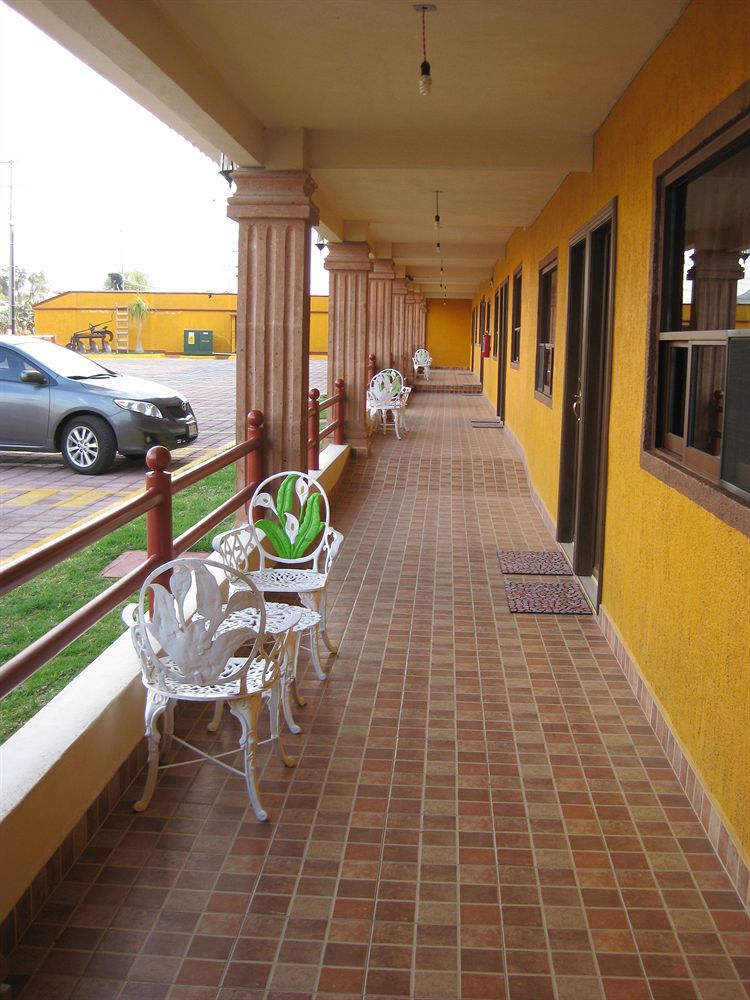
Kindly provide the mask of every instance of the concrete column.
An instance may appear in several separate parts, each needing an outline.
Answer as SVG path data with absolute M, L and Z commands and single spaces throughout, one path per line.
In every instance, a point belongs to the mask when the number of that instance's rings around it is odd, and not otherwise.
M 418 301 L 416 340 L 416 348 L 426 348 L 426 332 L 427 302 L 424 294 L 420 294 Z
M 411 370 L 411 363 L 404 368 L 404 362 L 406 355 L 406 300 L 409 283 L 406 278 L 396 278 L 393 283 L 392 288 L 393 320 L 393 335 L 392 366 L 401 371 L 407 378 Z
M 738 250 L 695 249 L 693 257 L 693 264 L 686 277 L 693 282 L 690 329 L 695 330 L 709 330 L 734 329 L 736 324 L 737 283 L 744 275 L 744 270 L 739 261 L 740 254 Z
M 318 223 L 318 211 L 310 198 L 317 185 L 304 171 L 267 171 L 241 168 L 233 173 L 237 191 L 228 200 L 228 216 L 239 223 L 239 263 L 237 317 L 237 439 L 244 440 L 247 411 L 261 409 L 265 416 L 266 440 L 265 475 L 289 469 L 307 470 L 307 416 L 309 373 L 309 283 L 311 226 Z
M 333 380 L 340 377 L 344 379 L 346 396 L 344 435 L 350 447 L 368 453 L 369 439 L 366 412 L 367 368 L 369 348 L 368 341 L 368 281 L 372 266 L 369 256 L 369 246 L 366 242 L 350 243 L 329 244 L 329 252 L 324 265 L 330 274 L 329 287 L 329 314 L 328 375 L 329 393 L 333 391 Z
M 395 273 L 393 260 L 376 260 L 372 264 L 372 270 L 369 275 L 368 296 L 368 351 L 376 354 L 376 367 L 378 371 L 391 366 L 393 354 L 393 288 Z

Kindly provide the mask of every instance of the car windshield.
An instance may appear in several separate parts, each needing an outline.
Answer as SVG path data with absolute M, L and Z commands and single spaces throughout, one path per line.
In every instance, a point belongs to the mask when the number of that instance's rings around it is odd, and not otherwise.
M 76 352 L 51 343 L 47 341 L 40 340 L 32 342 L 26 342 L 19 346 L 31 358 L 39 362 L 61 376 L 73 379 L 100 378 L 111 377 L 113 373 L 96 362 Z

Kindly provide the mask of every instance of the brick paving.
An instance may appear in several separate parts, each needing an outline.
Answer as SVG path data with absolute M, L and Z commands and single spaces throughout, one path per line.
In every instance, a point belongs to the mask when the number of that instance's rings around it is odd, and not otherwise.
M 111 472 L 98 477 L 83 477 L 72 472 L 58 455 L 0 452 L 0 513 L 3 529 L 0 538 L 0 561 L 20 552 L 86 517 L 114 504 L 143 486 L 146 469 L 143 462 L 118 457 Z M 235 440 L 235 359 L 119 356 L 100 356 L 96 359 L 116 370 L 161 382 L 181 392 L 191 401 L 199 423 L 199 437 L 194 443 L 173 453 L 172 471 L 176 470 Z M 327 359 L 310 359 L 310 385 L 325 389 Z
M 486 399 L 447 394 L 420 395 L 410 403 L 410 434 L 402 441 L 378 436 L 371 461 L 352 462 L 334 506 L 334 520 L 347 537 L 334 573 L 331 631 L 341 648 L 328 682 L 319 684 L 309 669 L 301 684 L 309 703 L 296 714 L 304 732 L 284 739 L 300 763 L 290 770 L 263 752 L 260 785 L 272 818 L 256 823 L 240 781 L 208 765 L 164 776 L 147 814 L 133 814 L 131 788 L 67 876 L 10 960 L 23 998 L 168 998 L 172 1000 L 348 1000 L 402 997 L 534 1000 L 739 1000 L 750 995 L 750 923 L 593 618 L 509 614 L 496 549 L 548 549 L 554 546 L 530 499 L 524 471 L 499 430 L 470 428 L 468 419 L 488 414 Z M 186 711 L 178 725 L 205 740 L 209 714 Z M 215 743 L 230 748 L 237 735 L 228 717 Z

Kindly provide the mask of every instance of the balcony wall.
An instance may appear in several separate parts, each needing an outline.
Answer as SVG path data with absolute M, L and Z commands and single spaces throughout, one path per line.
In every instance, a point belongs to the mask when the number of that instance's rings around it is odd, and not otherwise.
M 747 725 L 750 685 L 747 650 L 750 646 L 750 539 L 640 468 L 653 222 L 654 160 L 750 78 L 750 18 L 738 5 L 695 0 L 631 84 L 596 135 L 594 172 L 569 175 L 531 228 L 515 233 L 494 272 L 495 288 L 520 265 L 523 269 L 521 368 L 507 370 L 506 420 L 524 451 L 532 484 L 552 523 L 557 512 L 570 237 L 607 204 L 617 198 L 612 375 L 602 607 L 661 707 L 672 729 L 746 851 L 750 851 L 750 730 Z M 555 373 L 552 407 L 540 403 L 533 394 L 539 262 L 556 247 L 559 251 Z M 496 362 L 485 361 L 485 392 L 494 404 L 496 388 Z M 488 284 L 479 293 L 491 297 Z

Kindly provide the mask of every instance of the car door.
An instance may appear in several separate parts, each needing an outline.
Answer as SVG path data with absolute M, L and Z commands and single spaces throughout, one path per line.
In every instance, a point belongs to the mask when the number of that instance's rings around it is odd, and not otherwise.
M 0 447 L 39 449 L 48 449 L 50 397 L 50 380 L 47 375 L 11 348 L 3 345 L 0 349 Z M 37 373 L 31 377 L 40 380 L 36 382 L 23 381 L 23 373 Z

